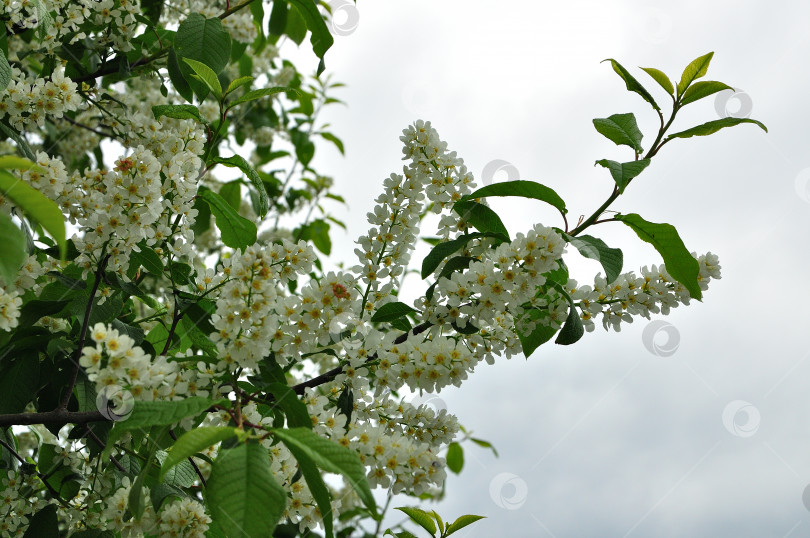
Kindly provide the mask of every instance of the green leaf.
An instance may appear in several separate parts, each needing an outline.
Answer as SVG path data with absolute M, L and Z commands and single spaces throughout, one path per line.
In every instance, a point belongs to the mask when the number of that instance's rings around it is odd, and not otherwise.
M 219 194 L 234 210 L 238 212 L 241 206 L 241 180 L 235 180 L 223 184 L 219 190 Z
M 634 114 L 630 113 L 624 114 L 616 114 L 612 115 L 607 118 L 594 119 L 593 124 L 598 132 L 618 145 L 626 145 L 634 149 L 635 153 L 641 153 L 643 149 L 640 144 L 643 136 L 638 127 Z
M 305 39 L 307 32 L 306 22 L 299 10 L 294 5 L 290 5 L 289 11 L 285 13 L 285 17 L 282 33 L 286 34 L 296 45 L 300 45 Z M 280 0 L 282 3 L 287 4 L 287 0 Z
M 587 258 L 599 261 L 605 271 L 607 283 L 610 284 L 616 279 L 621 272 L 623 264 L 623 254 L 621 250 L 608 247 L 601 239 L 586 235 L 575 237 L 564 234 L 564 238 L 578 250 L 580 254 Z
M 225 92 L 225 96 L 229 94 L 240 87 L 251 83 L 255 78 L 252 76 L 243 76 L 238 78 L 231 81 L 228 87 Z
M 549 203 L 563 213 L 567 213 L 564 200 L 552 189 L 546 186 L 532 181 L 516 180 L 495 183 L 481 188 L 466 196 L 462 199 L 474 199 L 493 196 L 514 196 L 540 200 Z
M 117 421 L 109 435 L 105 455 L 111 451 L 113 444 L 127 432 L 144 429 L 148 429 L 153 426 L 168 426 L 176 423 L 185 418 L 198 416 L 214 404 L 225 402 L 225 400 L 213 401 L 207 398 L 195 397 L 188 397 L 183 400 L 173 401 L 135 401 L 130 415 L 123 420 Z
M 183 58 L 184 62 L 189 65 L 199 78 L 205 85 L 216 97 L 218 99 L 222 99 L 222 88 L 216 73 L 209 66 L 202 62 L 188 58 Z
M 3 252 L 0 258 L 0 277 L 7 285 L 13 283 L 19 270 L 27 258 L 27 241 L 24 233 L 17 227 L 9 216 L 4 213 L 0 213 L 0 235 L 3 239 Z
M 745 118 L 729 117 L 708 122 L 677 133 L 670 134 L 667 138 L 667 140 L 675 138 L 689 138 L 695 136 L 708 136 L 724 128 L 738 125 L 744 123 L 752 123 L 757 125 L 766 132 L 769 132 L 764 124 L 756 120 Z
M 9 365 L 9 357 L 5 357 L 1 364 L 5 367 L 0 369 L 0 414 L 9 414 L 22 412 L 35 395 L 39 387 L 40 375 L 40 363 L 36 354 L 28 353 L 22 353 Z
M 721 82 L 715 81 L 700 81 L 693 84 L 687 88 L 682 97 L 680 102 L 682 106 L 696 101 L 723 90 L 734 90 L 733 88 Z
M 405 513 L 409 518 L 431 534 L 434 537 L 437 530 L 435 522 L 429 513 L 418 508 L 414 507 L 396 507 L 395 509 Z
M 418 538 L 417 536 L 406 530 L 395 532 L 390 529 L 387 529 L 384 534 L 384 536 L 389 536 L 387 535 L 393 536 L 397 538 Z
M 164 268 L 161 258 L 152 248 L 142 244 L 137 247 L 141 250 L 138 252 L 133 250 L 130 256 L 132 262 L 144 267 L 146 271 L 154 276 L 158 277 L 162 275 Z
M 55 504 L 48 504 L 30 518 L 27 529 L 22 538 L 59 538 L 59 532 L 58 521 Z
M 474 438 L 470 438 L 470 440 L 479 446 L 491 449 L 496 457 L 500 457 L 499 456 L 497 451 L 491 443 L 485 440 Z
M 675 89 L 672 83 L 665 73 L 657 69 L 653 68 L 644 68 L 640 68 L 647 73 L 670 95 L 674 95 Z
M 236 213 L 233 209 L 222 197 L 210 190 L 201 190 L 198 195 L 208 203 L 214 216 L 217 227 L 220 230 L 223 243 L 231 248 L 244 250 L 255 243 L 257 238 L 257 228 L 255 224 Z
M 343 142 L 337 137 L 334 134 L 326 132 L 320 132 L 319 135 L 323 138 L 333 143 L 337 148 L 341 154 L 341 155 L 345 155 L 345 148 Z
M 175 35 L 174 46 L 178 55 L 184 58 L 203 63 L 213 71 L 215 76 L 222 71 L 230 59 L 231 43 L 230 36 L 219 18 L 213 18 L 207 19 L 199 13 L 192 13 L 181 22 Z
M 65 223 L 62 213 L 58 205 L 37 190 L 31 187 L 25 182 L 0 168 L 0 190 L 10 199 L 12 203 L 20 208 L 30 217 L 41 225 L 53 237 L 60 249 L 60 255 L 64 259 L 66 252 Z
M 236 99 L 228 103 L 228 107 L 231 108 L 236 105 L 259 99 L 268 96 L 278 94 L 284 92 L 300 93 L 297 89 L 289 87 L 278 86 L 276 87 L 266 88 L 248 91 Z
M 627 90 L 638 94 L 645 100 L 652 105 L 655 110 L 660 110 L 660 108 L 657 104 L 652 96 L 623 66 L 613 59 L 607 59 L 603 61 L 608 61 L 612 64 L 613 69 L 625 82 Z
M 448 525 L 445 536 L 448 536 L 465 527 L 473 523 L 485 518 L 485 516 L 473 515 L 463 515 L 458 518 L 452 524 Z
M 584 334 L 584 327 L 580 317 L 579 312 L 570 297 L 566 293 L 569 303 L 569 310 L 567 318 L 555 341 L 558 345 L 569 345 L 575 343 L 581 339 Z
M 689 252 L 673 226 L 665 223 L 652 223 L 645 220 L 638 215 L 639 214 L 618 215 L 614 218 L 625 223 L 644 241 L 651 244 L 661 254 L 669 274 L 684 286 L 689 292 L 691 297 L 701 301 L 702 295 L 698 282 L 699 270 L 699 263 Z
M 391 302 L 385 304 L 378 309 L 371 318 L 371 322 L 390 322 L 413 312 L 418 312 L 418 311 L 404 303 L 400 302 Z
M 709 65 L 714 53 L 710 52 L 693 60 L 684 70 L 680 81 L 677 85 L 677 97 L 680 98 L 693 81 L 705 75 L 707 72 Z
M 445 258 L 459 250 L 472 240 L 485 237 L 490 237 L 502 242 L 509 239 L 501 234 L 487 233 L 471 233 L 459 237 L 455 239 L 438 243 L 424 259 L 422 264 L 421 275 L 423 279 L 432 274 Z
M 608 169 L 617 185 L 620 193 L 623 193 L 625 188 L 630 181 L 641 173 L 650 163 L 650 159 L 642 159 L 625 163 L 621 163 L 611 160 L 604 159 L 596 161 L 596 163 Z
M 318 76 L 322 73 L 325 67 L 323 59 L 326 52 L 333 44 L 334 40 L 314 0 L 290 0 L 291 4 L 295 6 L 305 20 L 307 28 L 311 33 L 310 41 L 312 45 L 314 53 L 321 59 L 317 72 Z
M 317 466 L 325 471 L 342 474 L 347 480 L 369 510 L 376 511 L 376 504 L 365 475 L 365 469 L 357 453 L 334 442 L 319 436 L 308 429 L 300 428 L 276 429 L 271 430 L 274 436 L 281 440 L 290 450 L 294 446 L 303 451 L 314 461 Z
M 448 447 L 446 458 L 447 467 L 456 474 L 460 473 L 464 464 L 464 458 L 463 449 L 459 443 L 455 442 L 451 442 Z
M 288 448 L 296 459 L 300 470 L 321 512 L 325 531 L 326 538 L 333 538 L 333 515 L 331 507 L 331 496 L 324 482 L 321 474 L 312 458 L 310 458 L 306 451 L 297 445 L 293 444 L 287 444 Z
M 169 451 L 167 456 L 163 462 L 160 470 L 159 479 L 163 482 L 163 478 L 167 471 L 177 464 L 219 442 L 237 435 L 237 429 L 232 427 L 202 427 L 190 430 L 179 437 Z
M 193 90 L 184 76 L 179 61 L 178 56 L 174 48 L 170 48 L 167 59 L 167 68 L 170 80 L 175 89 L 186 101 L 191 102 L 193 101 Z
M 157 25 L 163 10 L 163 6 L 166 0 L 141 0 L 141 9 L 152 24 Z
M 453 205 L 453 209 L 464 220 L 471 224 L 482 233 L 491 233 L 509 238 L 508 231 L 498 215 L 492 209 L 481 203 L 470 200 L 461 200 Z
M 215 157 L 213 161 L 228 167 L 236 167 L 243 171 L 250 181 L 256 190 L 259 196 L 259 215 L 263 218 L 269 209 L 269 199 L 263 181 L 259 175 L 246 159 L 239 155 L 235 155 L 227 158 Z
M 317 249 L 328 256 L 331 252 L 332 244 L 329 234 L 330 224 L 322 219 L 317 219 L 305 225 L 304 225 L 300 232 L 300 238 L 306 240 L 311 240 Z
M 156 120 L 163 116 L 178 119 L 193 119 L 201 123 L 205 123 L 201 116 L 198 108 L 193 105 L 160 105 L 152 106 L 153 113 Z
M 36 157 L 24 137 L 17 132 L 3 121 L 0 121 L 0 131 L 15 142 L 20 150 L 26 158 L 35 161 Z
M 241 444 L 233 449 L 222 450 L 212 466 L 206 489 L 206 500 L 213 520 L 227 536 L 236 536 L 254 538 L 263 538 L 271 536 L 285 509 L 287 500 L 286 492 L 274 478 L 270 465 L 270 459 L 267 449 L 258 444 Z
M 299 399 L 297 394 L 288 386 L 284 384 L 276 382 L 272 382 L 267 385 L 267 390 L 274 398 L 274 405 L 280 408 L 284 413 L 287 419 L 287 425 L 292 428 L 301 427 L 312 429 L 313 425 L 309 412 L 305 404 Z
M 12 71 L 5 54 L 0 50 L 0 91 L 5 90 L 11 81 L 12 75 Z
M 0 169 L 14 169 L 24 171 L 34 168 L 39 171 L 44 171 L 41 167 L 31 160 L 13 155 L 4 155 L 0 157 Z

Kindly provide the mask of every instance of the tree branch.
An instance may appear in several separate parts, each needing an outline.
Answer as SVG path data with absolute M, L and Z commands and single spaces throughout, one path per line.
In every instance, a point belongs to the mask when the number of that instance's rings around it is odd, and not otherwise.
M 4 427 L 14 425 L 34 425 L 38 424 L 63 426 L 67 424 L 82 424 L 92 422 L 110 421 L 99 411 L 72 412 L 62 409 L 57 409 L 52 411 L 40 413 L 26 413 L 8 414 L 0 415 L 0 427 Z

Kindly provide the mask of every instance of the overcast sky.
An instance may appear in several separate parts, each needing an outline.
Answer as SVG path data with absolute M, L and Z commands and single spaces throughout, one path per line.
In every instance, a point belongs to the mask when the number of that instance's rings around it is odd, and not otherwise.
M 553 2 L 359 1 L 354 31 L 344 31 L 327 55 L 327 68 L 349 86 L 339 94 L 349 105 L 323 115 L 347 144 L 345 159 L 326 146 L 316 157 L 320 169 L 331 171 L 351 208 L 335 212 L 348 220 L 349 232 L 335 236 L 335 257 L 352 263 L 353 240 L 368 228 L 364 218 L 387 175 L 401 170 L 399 132 L 416 118 L 429 119 L 478 178 L 487 163 L 499 159 L 512 164 L 522 179 L 539 181 L 556 189 L 566 201 L 572 218 L 593 212 L 613 188 L 607 170 L 592 167 L 596 159 L 630 160 L 631 156 L 595 132 L 591 119 L 633 111 L 651 144 L 658 118 L 644 101 L 630 93 L 603 58 L 619 59 L 664 104 L 665 95 L 637 66 L 657 66 L 677 81 L 684 66 L 698 55 L 716 51 L 707 77 L 740 89 L 740 98 L 717 101 L 713 96 L 687 108 L 674 127 L 685 128 L 729 114 L 751 116 L 767 124 L 770 134 L 747 124 L 706 137 L 672 141 L 612 208 L 676 226 L 689 249 L 719 254 L 724 278 L 713 283 L 703 302 L 675 310 L 654 341 L 670 356 L 658 356 L 645 347 L 644 333 L 657 329 L 641 317 L 617 334 L 598 328 L 572 347 L 544 345 L 528 361 L 518 358 L 481 366 L 460 389 L 442 391 L 440 401 L 479 437 L 493 441 L 501 457 L 468 445 L 465 472 L 447 480 L 448 498 L 436 508 L 446 519 L 468 512 L 488 517 L 456 535 L 462 537 L 703 536 L 810 537 L 810 409 L 807 306 L 810 296 L 810 189 L 809 4 L 802 2 L 707 1 L 657 2 Z M 606 223 L 589 231 L 625 252 L 625 271 L 661 261 L 656 252 L 619 223 Z M 537 223 L 560 226 L 557 214 L 539 204 L 493 201 L 513 234 Z M 600 266 L 569 254 L 575 276 L 588 281 Z M 310 50 L 302 48 L 297 65 L 316 64 Z M 421 291 L 417 276 L 405 284 Z

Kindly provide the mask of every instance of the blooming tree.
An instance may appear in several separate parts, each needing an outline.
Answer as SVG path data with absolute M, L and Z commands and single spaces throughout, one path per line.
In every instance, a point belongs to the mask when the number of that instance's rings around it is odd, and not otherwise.
M 312 1 L 6 0 L 2 14 L 6 28 L 0 46 L 0 236 L 0 534 L 15 536 L 293 536 L 318 529 L 327 536 L 351 536 L 365 521 L 382 519 L 371 488 L 419 496 L 441 489 L 448 469 L 460 471 L 460 426 L 454 416 L 402 396 L 460 386 L 479 364 L 518 354 L 529 356 L 544 343 L 574 344 L 599 321 L 607 330 L 697 300 L 721 271 L 715 254 L 690 254 L 672 225 L 650 222 L 635 213 L 604 213 L 667 143 L 744 123 L 763 124 L 748 118 L 725 118 L 673 133 L 670 129 L 680 108 L 730 86 L 702 78 L 713 54 L 691 61 L 675 86 L 659 69 L 644 69 L 672 100 L 668 117 L 654 98 L 619 62 L 609 61 L 628 89 L 642 97 L 660 118 L 660 128 L 646 150 L 632 112 L 593 120 L 598 133 L 633 151 L 629 161 L 598 160 L 613 178 L 613 193 L 591 216 L 570 227 L 565 201 L 550 187 L 526 180 L 477 187 L 472 174 L 429 122 L 417 121 L 402 132 L 404 167 L 384 180 L 365 234 L 357 240 L 356 262 L 349 270 L 325 271 L 321 259 L 331 251 L 332 205 L 343 203 L 330 178 L 313 168 L 316 143 L 344 144 L 317 121 L 320 109 L 333 103 L 336 84 L 321 75 L 330 45 L 329 5 Z M 661 254 L 664 263 L 622 273 L 622 252 L 583 232 L 605 220 L 624 222 Z M 514 195 L 554 206 L 562 217 L 556 227 L 536 224 L 512 236 L 486 199 Z M 426 213 L 438 216 L 415 302 L 403 303 L 401 285 Z M 316 75 L 306 76 L 280 54 L 283 40 L 301 44 L 307 38 L 320 61 Z M 429 533 L 447 536 L 478 519 L 468 515 L 446 525 L 435 512 L 401 509 Z M 586 285 L 570 279 L 564 257 L 575 250 L 604 268 Z M 325 482 L 323 472 L 341 477 Z

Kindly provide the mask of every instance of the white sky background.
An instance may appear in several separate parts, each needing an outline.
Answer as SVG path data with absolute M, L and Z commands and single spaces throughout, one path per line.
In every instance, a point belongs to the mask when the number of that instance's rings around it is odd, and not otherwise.
M 810 5 L 800 2 L 572 2 L 360 1 L 359 25 L 327 53 L 327 69 L 349 85 L 338 94 L 349 106 L 328 108 L 321 116 L 346 143 L 346 158 L 324 143 L 316 156 L 317 169 L 330 172 L 351 207 L 334 211 L 349 224 L 347 234 L 333 228 L 334 259 L 354 264 L 353 240 L 369 228 L 364 218 L 387 175 L 401 171 L 399 132 L 416 118 L 429 119 L 478 178 L 485 164 L 499 158 L 516 166 L 521 178 L 550 185 L 566 200 L 571 220 L 591 213 L 609 195 L 613 183 L 607 170 L 592 165 L 596 159 L 630 160 L 632 155 L 596 133 L 591 119 L 634 111 L 650 146 L 658 118 L 645 101 L 630 93 L 603 58 L 616 58 L 665 105 L 668 98 L 638 66 L 660 67 L 676 82 L 684 66 L 698 55 L 716 51 L 706 80 L 719 80 L 744 91 L 751 98 L 752 116 L 769 126 L 769 135 L 752 125 L 742 125 L 710 136 L 670 142 L 611 209 L 639 213 L 649 221 L 674 223 L 689 249 L 719 253 L 724 279 L 713 282 L 703 301 L 660 318 L 672 324 L 679 346 L 673 355 L 660 358 L 646 349 L 641 335 L 648 322 L 641 318 L 618 334 L 598 329 L 570 348 L 546 343 L 527 362 L 520 358 L 480 366 L 462 388 L 442 391 L 440 401 L 479 437 L 493 441 L 501 457 L 467 443 L 465 471 L 448 479 L 446 500 L 435 507 L 447 520 L 468 512 L 488 518 L 455 534 L 460 537 L 517 536 L 695 536 L 810 536 L 810 490 L 802 497 L 810 481 L 810 367 L 805 306 L 810 292 L 807 264 L 810 259 L 810 170 L 808 72 Z M 619 223 L 606 223 L 588 231 L 625 252 L 625 271 L 661 261 L 656 252 Z M 502 199 L 491 202 L 513 234 L 538 222 L 560 226 L 558 214 L 542 204 Z M 675 122 L 675 131 L 718 118 L 714 96 L 687 107 Z M 600 267 L 568 253 L 575 277 L 588 282 Z M 307 41 L 296 61 L 301 70 L 317 65 Z M 413 275 L 406 282 L 415 295 L 426 287 Z M 742 101 L 731 99 L 727 111 L 738 114 Z M 411 262 L 417 267 L 426 251 L 423 247 Z M 404 497 L 393 506 L 416 503 Z

